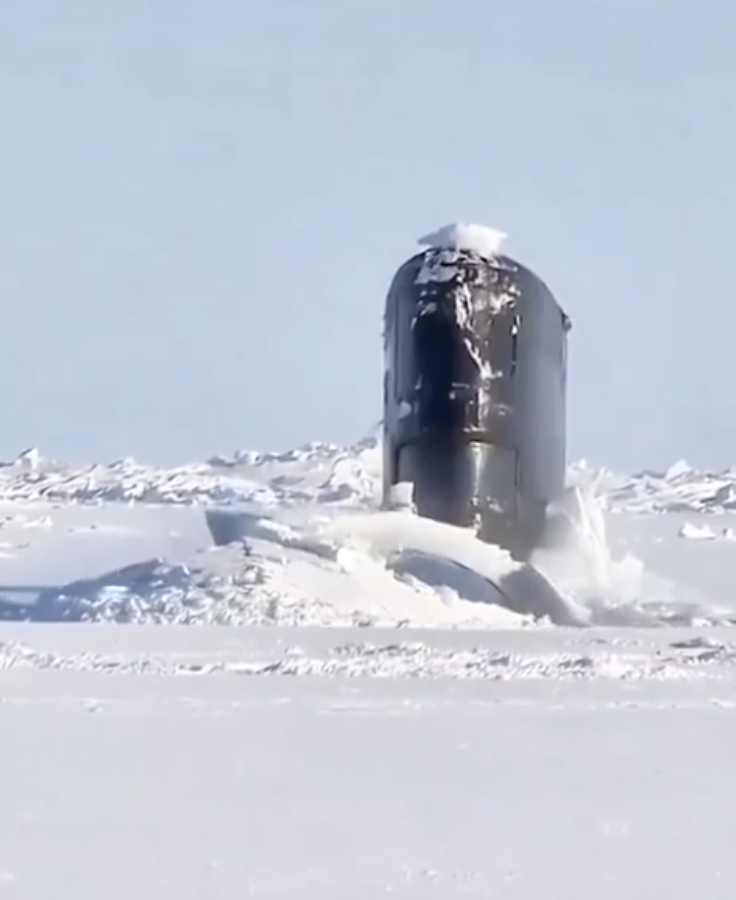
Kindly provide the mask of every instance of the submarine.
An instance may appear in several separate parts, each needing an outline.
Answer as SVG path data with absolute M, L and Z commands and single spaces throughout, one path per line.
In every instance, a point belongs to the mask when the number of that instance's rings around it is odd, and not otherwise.
M 543 539 L 548 505 L 564 492 L 566 471 L 567 358 L 571 320 L 543 280 L 534 271 L 502 251 L 506 233 L 482 225 L 451 224 L 418 240 L 421 249 L 398 268 L 389 285 L 384 310 L 383 443 L 383 506 L 390 509 L 396 484 L 411 484 L 411 502 L 418 515 L 473 530 L 479 539 L 506 549 L 515 560 L 526 561 Z

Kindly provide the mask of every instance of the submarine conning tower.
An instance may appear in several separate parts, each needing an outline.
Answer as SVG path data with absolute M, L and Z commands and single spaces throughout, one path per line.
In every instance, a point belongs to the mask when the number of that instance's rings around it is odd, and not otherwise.
M 386 298 L 384 333 L 385 354 L 383 440 L 384 463 L 383 490 L 384 506 L 390 505 L 393 485 L 411 482 L 413 504 L 419 515 L 463 527 L 473 527 L 482 540 L 507 548 L 517 560 L 527 558 L 542 537 L 548 503 L 561 494 L 565 486 L 567 335 L 572 324 L 544 282 L 532 271 L 500 251 L 504 233 L 477 225 L 452 225 L 419 240 L 424 248 L 397 269 Z

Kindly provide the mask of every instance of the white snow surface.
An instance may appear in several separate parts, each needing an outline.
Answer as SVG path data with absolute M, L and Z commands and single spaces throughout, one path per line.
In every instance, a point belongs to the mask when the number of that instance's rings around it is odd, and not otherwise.
M 483 257 L 490 259 L 499 254 L 503 243 L 507 237 L 506 233 L 495 228 L 479 224 L 467 223 L 451 223 L 440 228 L 434 232 L 428 234 L 419 239 L 418 243 L 422 246 L 440 249 L 472 251 Z
M 378 511 L 380 447 L 368 440 L 351 449 L 316 443 L 287 453 L 242 453 L 168 471 L 128 461 L 92 466 L 57 464 L 32 451 L 0 470 L 0 747 L 0 899 L 189 900 L 253 897 L 316 900 L 473 897 L 506 900 L 650 900 L 654 897 L 732 900 L 736 883 L 733 799 L 736 677 L 734 472 L 700 473 L 681 463 L 667 471 L 623 478 L 579 464 L 570 468 L 571 491 L 553 513 L 573 526 L 561 553 L 541 552 L 537 562 L 563 590 L 557 606 L 542 592 L 525 612 L 511 610 L 490 582 L 519 574 L 510 560 L 465 532 L 418 519 L 407 510 Z M 546 617 L 534 616 L 534 603 L 545 603 Z
M 38 900 L 56 897 L 78 900 L 235 900 L 246 897 L 316 900 L 474 897 L 507 900 L 648 898 L 731 900 L 736 880 L 733 852 L 734 700 L 736 646 L 724 630 L 690 638 L 679 630 L 607 631 L 594 641 L 570 630 L 368 633 L 359 630 L 10 625 L 0 626 L 2 765 L 0 769 L 0 897 Z
M 670 472 L 622 478 L 581 465 L 571 466 L 569 481 L 583 492 L 583 523 L 564 553 L 540 551 L 534 561 L 560 590 L 561 602 L 529 580 L 505 554 L 478 541 L 468 532 L 416 517 L 408 510 L 379 511 L 381 452 L 373 439 L 348 448 L 315 443 L 284 453 L 245 452 L 167 471 L 125 460 L 105 465 L 76 466 L 54 462 L 32 453 L 0 469 L 0 618 L 17 620 L 249 625 L 268 624 L 348 626 L 513 628 L 556 624 L 597 625 L 730 624 L 736 617 L 731 575 L 736 549 L 732 525 L 736 473 L 706 474 L 678 465 Z M 506 578 L 521 582 L 512 603 L 495 588 Z

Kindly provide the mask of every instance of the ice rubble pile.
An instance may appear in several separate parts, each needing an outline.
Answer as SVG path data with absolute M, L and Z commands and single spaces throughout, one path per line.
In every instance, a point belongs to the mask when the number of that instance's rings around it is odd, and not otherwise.
M 375 439 L 368 439 L 349 447 L 314 442 L 282 453 L 237 452 L 230 457 L 216 456 L 206 462 L 165 469 L 144 465 L 131 459 L 77 466 L 46 460 L 33 451 L 27 451 L 14 461 L 0 465 L 0 501 L 39 501 L 94 504 L 109 502 L 192 505 L 207 503 L 227 504 L 248 501 L 274 507 L 313 504 L 356 506 L 364 509 L 376 507 L 380 490 L 380 447 Z M 589 467 L 584 461 L 570 465 L 570 481 L 595 482 L 607 508 L 612 511 L 643 512 L 722 512 L 736 510 L 736 468 L 715 472 L 698 471 L 679 461 L 664 472 L 646 471 L 627 477 Z
M 736 468 L 731 468 L 718 472 L 709 472 L 695 469 L 683 461 L 678 461 L 663 472 L 644 471 L 627 478 L 615 477 L 607 473 L 598 476 L 609 508 L 616 511 L 639 512 L 661 512 L 722 513 L 736 510 Z
M 152 559 L 113 571 L 96 578 L 82 580 L 42 591 L 34 601 L 24 605 L 0 596 L 0 621 L 66 623 L 153 624 L 198 625 L 347 625 L 363 624 L 353 616 L 340 616 L 326 604 L 317 602 L 308 604 L 298 602 L 299 598 L 285 597 L 269 585 L 269 577 L 262 562 L 244 560 L 227 575 L 181 565 L 173 565 L 161 559 Z
M 231 457 L 216 456 L 205 462 L 164 469 L 142 464 L 133 459 L 76 466 L 36 457 L 35 465 L 29 466 L 24 458 L 0 465 L 0 502 L 11 501 L 99 504 L 111 502 L 188 505 L 250 501 L 272 506 L 305 503 L 373 502 L 378 488 L 380 457 L 374 440 L 346 448 L 315 442 L 281 453 L 237 452 Z

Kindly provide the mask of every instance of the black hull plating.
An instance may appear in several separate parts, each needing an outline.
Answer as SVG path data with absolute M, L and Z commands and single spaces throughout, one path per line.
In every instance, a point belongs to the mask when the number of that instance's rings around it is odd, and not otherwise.
M 520 559 L 528 555 L 541 536 L 548 502 L 563 490 L 565 477 L 566 364 L 568 320 L 545 285 L 534 274 L 506 256 L 490 261 L 471 252 L 433 249 L 416 255 L 398 270 L 387 297 L 385 325 L 384 442 L 384 499 L 387 503 L 393 484 L 412 482 L 413 500 L 419 515 L 474 529 L 482 539 L 504 546 Z

